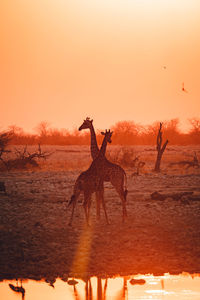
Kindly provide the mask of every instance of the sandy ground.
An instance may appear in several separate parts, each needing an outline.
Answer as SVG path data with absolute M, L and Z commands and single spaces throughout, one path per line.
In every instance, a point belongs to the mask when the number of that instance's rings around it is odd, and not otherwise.
M 66 281 L 69 276 L 85 277 L 95 275 L 108 276 L 152 273 L 158 275 L 168 272 L 178 274 L 184 271 L 191 273 L 200 273 L 200 170 L 191 170 L 187 172 L 162 172 L 158 174 L 149 171 L 139 176 L 131 176 L 132 171 L 127 168 L 128 186 L 127 206 L 128 216 L 126 223 L 122 223 L 122 209 L 119 197 L 113 188 L 109 183 L 105 183 L 105 198 L 110 225 L 107 225 L 102 210 L 100 222 L 96 220 L 95 196 L 92 203 L 90 227 L 86 227 L 82 204 L 82 196 L 77 206 L 72 226 L 68 226 L 71 210 L 67 203 L 72 193 L 74 181 L 80 173 L 78 169 L 64 170 L 52 170 L 40 169 L 40 170 L 8 172 L 0 173 L 0 181 L 4 181 L 8 194 L 1 193 L 0 234 L 0 251 L 1 255 L 0 270 L 1 279 L 29 278 L 38 280 L 44 278 L 48 281 L 52 282 L 59 277 Z M 163 193 L 193 192 L 194 198 L 185 196 L 178 200 L 174 200 L 169 197 L 164 200 L 152 200 L 150 194 L 156 191 Z

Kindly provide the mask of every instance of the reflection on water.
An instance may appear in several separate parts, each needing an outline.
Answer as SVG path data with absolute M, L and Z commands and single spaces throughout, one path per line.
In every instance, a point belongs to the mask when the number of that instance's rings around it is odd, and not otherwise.
M 33 300 L 37 299 L 42 300 L 48 299 L 49 300 L 57 299 L 62 300 L 66 299 L 71 300 L 114 300 L 129 299 L 140 300 L 138 299 L 174 300 L 178 299 L 185 300 L 200 300 L 200 275 L 188 275 L 190 274 L 172 275 L 166 274 L 162 276 L 145 275 L 129 276 L 110 278 L 92 277 L 84 280 L 77 278 L 70 278 L 65 282 L 59 278 L 53 284 L 49 284 L 45 281 L 22 280 L 18 281 L 9 281 L 7 280 L 0 283 L 0 291 L 1 299 L 8 300 L 15 300 L 20 299 Z
M 9 285 L 10 289 L 19 294 L 21 294 L 22 300 L 24 300 L 25 296 L 25 290 L 22 285 L 22 280 L 20 280 L 21 284 L 19 287 L 18 280 L 16 280 L 16 285 L 14 285 L 10 283 Z

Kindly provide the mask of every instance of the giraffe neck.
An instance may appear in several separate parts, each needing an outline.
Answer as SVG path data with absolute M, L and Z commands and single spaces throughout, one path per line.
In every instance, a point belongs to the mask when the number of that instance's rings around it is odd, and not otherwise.
M 101 156 L 105 157 L 106 148 L 107 146 L 107 141 L 105 136 L 104 138 L 99 152 L 99 156 L 100 156 L 103 157 Z
M 99 148 L 98 148 L 96 136 L 95 131 L 93 125 L 92 125 L 90 129 L 91 139 L 91 143 L 90 147 L 91 151 L 91 155 L 93 159 L 93 160 L 98 156 L 99 152 Z

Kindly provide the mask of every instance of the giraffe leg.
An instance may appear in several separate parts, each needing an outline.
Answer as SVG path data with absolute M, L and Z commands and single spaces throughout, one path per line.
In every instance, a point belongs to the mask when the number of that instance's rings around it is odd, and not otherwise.
M 74 211 L 77 201 L 78 198 L 81 192 L 79 189 L 78 191 L 74 192 L 76 193 L 72 195 L 70 203 L 70 204 L 74 205 L 72 207 L 72 211 L 69 223 L 67 224 L 70 226 L 72 225 L 73 215 L 74 215 Z
M 85 215 L 87 225 L 88 223 L 88 213 L 87 204 L 85 203 L 83 204 Z
M 122 195 L 120 196 L 122 203 L 123 217 L 123 223 L 127 217 L 126 202 L 125 198 L 124 200 L 124 195 Z
M 91 202 L 92 198 L 91 199 L 92 195 L 91 193 L 88 198 L 88 225 L 89 225 L 90 211 L 91 206 Z
M 102 195 L 104 192 L 104 188 L 103 181 L 99 181 L 97 184 L 97 190 L 95 194 L 96 196 L 96 209 L 97 207 L 96 212 L 97 218 L 99 221 L 100 217 L 100 212 L 102 200 L 103 198 L 102 199 Z
M 106 221 L 108 225 L 109 223 L 107 213 L 106 208 L 104 196 L 104 189 L 101 189 L 99 192 L 100 200 L 102 204 L 105 215 Z
M 91 193 L 85 192 L 84 193 L 84 201 L 83 205 L 85 213 L 86 221 L 86 222 L 89 227 L 89 217 L 91 202 Z
M 99 221 L 100 218 L 100 205 L 101 207 L 100 198 L 99 191 L 96 191 L 95 195 L 96 199 L 96 216 Z
M 124 222 L 127 216 L 126 204 L 126 200 L 127 190 L 124 190 L 124 173 L 120 172 L 117 177 L 116 174 L 113 174 L 113 176 L 111 176 L 111 180 L 110 181 L 113 186 L 116 190 L 119 195 L 120 198 L 122 203 L 122 211 L 123 215 L 122 218 L 123 222 Z
M 123 221 L 124 223 L 127 217 L 126 203 L 126 199 L 125 201 L 124 196 L 121 197 L 122 203 L 123 217 Z
M 118 193 L 122 203 L 122 212 L 123 214 L 122 219 L 123 217 L 123 222 L 124 222 L 127 216 L 126 203 L 125 190 L 124 192 L 123 185 L 119 186 L 114 185 L 115 188 L 117 192 Z

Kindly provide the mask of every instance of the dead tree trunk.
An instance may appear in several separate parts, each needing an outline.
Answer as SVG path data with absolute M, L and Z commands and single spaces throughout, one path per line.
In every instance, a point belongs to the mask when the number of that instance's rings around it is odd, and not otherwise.
M 162 147 L 162 123 L 160 123 L 160 126 L 157 137 L 157 157 L 154 170 L 156 172 L 160 172 L 160 167 L 162 156 L 164 152 L 164 150 L 165 150 L 168 143 L 168 141 L 167 139 L 163 145 Z

